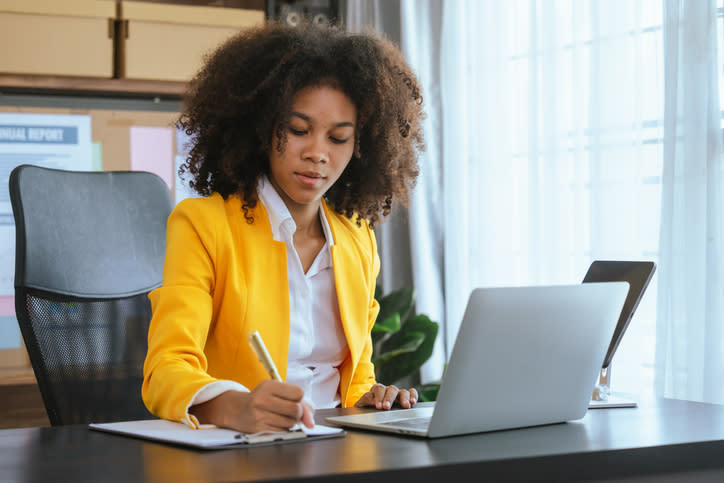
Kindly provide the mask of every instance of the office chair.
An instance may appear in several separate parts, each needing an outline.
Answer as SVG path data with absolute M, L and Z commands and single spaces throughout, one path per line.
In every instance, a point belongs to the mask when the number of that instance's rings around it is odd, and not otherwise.
M 161 284 L 167 219 L 173 206 L 169 190 L 159 176 L 145 172 L 81 172 L 22 165 L 11 170 L 9 188 L 16 230 L 15 301 L 16 315 L 51 425 L 62 425 L 152 418 L 141 400 L 142 369 L 147 349 L 147 334 L 151 311 L 147 293 Z

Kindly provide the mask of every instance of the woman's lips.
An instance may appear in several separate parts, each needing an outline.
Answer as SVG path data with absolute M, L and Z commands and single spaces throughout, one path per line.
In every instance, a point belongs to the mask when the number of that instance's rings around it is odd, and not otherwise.
M 302 173 L 295 173 L 296 177 L 303 185 L 308 186 L 316 186 L 322 183 L 325 178 L 320 174 L 318 173 L 307 172 Z

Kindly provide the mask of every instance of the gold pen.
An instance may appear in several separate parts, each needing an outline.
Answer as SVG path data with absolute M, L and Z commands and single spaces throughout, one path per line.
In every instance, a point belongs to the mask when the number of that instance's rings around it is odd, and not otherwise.
M 281 377 L 277 370 L 273 361 L 267 350 L 263 341 L 258 331 L 254 330 L 249 335 L 249 343 L 256 356 L 269 374 L 271 378 L 279 382 L 283 382 Z

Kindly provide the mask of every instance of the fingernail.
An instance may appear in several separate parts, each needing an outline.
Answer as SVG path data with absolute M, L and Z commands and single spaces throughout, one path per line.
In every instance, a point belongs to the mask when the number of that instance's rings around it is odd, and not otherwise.
M 388 409 L 392 406 L 391 405 L 389 401 L 385 401 L 384 403 L 384 407 L 387 409 Z

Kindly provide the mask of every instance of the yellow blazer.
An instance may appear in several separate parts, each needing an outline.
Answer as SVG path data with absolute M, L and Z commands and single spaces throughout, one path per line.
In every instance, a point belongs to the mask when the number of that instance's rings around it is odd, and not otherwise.
M 251 389 L 268 376 L 248 345 L 248 334 L 255 329 L 259 331 L 281 375 L 285 380 L 289 347 L 290 317 L 286 248 L 284 243 L 273 240 L 267 212 L 260 202 L 252 212 L 255 221 L 251 225 L 244 219 L 240 196 L 230 196 L 226 201 L 216 192 L 211 197 L 187 199 L 178 204 L 168 219 L 166 253 L 162 286 L 149 293 L 153 311 L 148 340 L 149 346 L 144 366 L 143 399 L 150 412 L 165 419 L 192 423 L 187 412 L 192 397 L 205 385 L 216 380 L 234 380 Z M 335 242 L 331 249 L 331 254 L 340 313 L 349 351 L 340 368 L 340 394 L 343 407 L 350 407 L 375 383 L 370 333 L 379 309 L 373 294 L 380 265 L 374 233 L 365 222 L 359 227 L 356 222 L 334 212 L 323 204 Z

